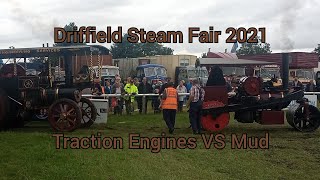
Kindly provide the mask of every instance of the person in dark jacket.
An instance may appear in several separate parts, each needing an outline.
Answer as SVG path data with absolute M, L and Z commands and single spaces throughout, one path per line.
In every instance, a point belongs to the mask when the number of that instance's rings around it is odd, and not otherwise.
M 306 85 L 306 87 L 305 91 L 308 92 L 314 92 L 318 91 L 318 90 L 313 80 L 309 80 L 311 81 Z
M 228 91 L 230 92 L 232 89 L 231 85 L 230 84 L 226 82 L 225 78 L 224 78 L 222 69 L 217 66 L 215 66 L 212 68 L 211 69 L 206 86 L 227 86 Z
M 169 77 L 167 77 L 166 81 L 161 87 L 159 94 L 162 94 L 164 90 L 165 89 L 169 86 L 167 85 L 172 82 L 172 79 Z
M 158 96 L 153 96 L 152 99 L 152 106 L 154 111 L 154 115 L 155 114 L 160 112 L 159 105 L 160 107 L 160 97 Z M 162 86 L 161 81 L 157 81 L 159 80 L 153 82 L 155 83 L 152 85 L 152 89 L 154 94 L 159 94 L 161 87 Z
M 152 88 L 151 83 L 150 85 L 147 81 L 147 79 L 145 76 L 140 84 L 139 83 L 138 90 L 139 94 L 151 94 L 152 92 Z M 137 100 L 139 112 L 141 115 L 142 111 L 143 102 L 142 96 L 138 96 L 140 97 L 137 97 Z M 145 105 L 144 110 L 146 110 L 142 113 L 146 114 L 147 110 L 147 106 L 149 98 L 150 97 L 146 97 L 145 100 Z

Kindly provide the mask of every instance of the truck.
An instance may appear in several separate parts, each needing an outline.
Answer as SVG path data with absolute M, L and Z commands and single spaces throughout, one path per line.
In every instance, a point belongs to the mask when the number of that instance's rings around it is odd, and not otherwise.
M 282 82 L 281 77 L 281 70 L 279 65 L 262 65 L 264 66 L 256 67 L 254 69 L 254 76 L 256 77 L 260 77 L 262 78 L 264 82 L 270 81 L 271 79 L 275 77 L 276 78 L 281 82 Z
M 191 80 L 197 79 L 199 80 L 201 85 L 204 87 L 208 79 L 208 72 L 206 68 L 204 67 L 200 67 L 196 68 L 196 67 L 192 65 L 190 66 L 180 66 L 176 67 L 174 79 L 175 86 L 179 86 L 178 85 L 181 80 L 184 80 L 186 84 L 187 83 Z
M 176 71 L 176 67 L 182 66 L 181 67 L 191 66 L 195 64 L 197 57 L 193 55 L 157 55 L 153 56 L 150 56 L 134 58 L 113 59 L 113 64 L 114 66 L 118 66 L 120 70 L 120 76 L 124 78 L 126 78 L 130 76 L 133 77 L 142 77 L 137 74 L 137 70 L 136 68 L 141 65 L 153 64 L 154 65 L 162 65 L 166 70 L 166 76 L 172 78 L 173 82 L 175 82 Z
M 104 87 L 107 79 L 108 80 L 110 81 L 110 84 L 112 84 L 116 81 L 115 80 L 116 75 L 119 75 L 119 67 L 114 66 L 110 66 L 106 65 L 107 66 L 101 66 L 101 82 L 102 80 Z M 98 66 L 93 66 L 93 70 L 96 77 L 99 77 L 99 73 L 100 67 Z
M 144 77 L 148 78 L 147 79 L 148 83 L 152 84 L 155 81 L 164 81 L 167 77 L 167 70 L 163 65 L 155 64 L 144 64 L 146 65 L 141 65 L 137 66 L 136 71 L 136 76 L 141 82 Z

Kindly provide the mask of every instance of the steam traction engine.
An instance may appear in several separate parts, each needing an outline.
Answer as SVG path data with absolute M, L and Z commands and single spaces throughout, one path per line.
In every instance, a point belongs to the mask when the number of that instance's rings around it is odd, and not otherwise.
M 15 58 L 13 64 L 5 64 L 0 70 L 0 129 L 14 127 L 22 127 L 25 121 L 30 121 L 32 115 L 41 116 L 49 121 L 52 128 L 57 131 L 72 131 L 80 127 L 87 127 L 93 124 L 97 114 L 95 106 L 87 99 L 81 97 L 81 91 L 86 88 L 91 88 L 93 79 L 92 74 L 81 74 L 78 76 L 88 76 L 87 81 L 78 82 L 72 76 L 72 56 L 74 52 L 82 52 L 88 50 L 92 53 L 100 53 L 102 47 L 80 46 L 74 47 L 40 48 L 0 50 L 0 58 L 30 57 L 62 56 L 64 57 L 65 68 L 66 74 L 64 82 L 53 82 L 51 75 L 51 64 L 47 58 L 47 68 L 40 75 L 32 76 L 26 76 L 26 68 L 17 64 Z M 91 64 L 92 66 L 92 57 Z
M 252 123 L 256 122 L 263 125 L 267 125 L 284 124 L 285 116 L 289 124 L 297 130 L 303 132 L 311 132 L 317 130 L 320 125 L 320 111 L 315 107 L 308 104 L 308 100 L 304 98 L 304 94 L 303 90 L 289 90 L 288 85 L 289 67 L 288 54 L 283 54 L 283 67 L 282 71 L 283 79 L 283 87 L 273 87 L 272 84 L 264 83 L 262 79 L 258 77 L 247 77 L 240 80 L 240 84 L 234 96 L 229 97 L 225 86 L 214 86 L 204 87 L 205 92 L 206 92 L 202 110 L 202 119 L 201 119 L 203 128 L 210 131 L 218 131 L 223 129 L 228 125 L 230 117 L 229 113 L 234 111 L 235 115 L 234 119 L 242 123 Z M 282 110 L 289 106 L 289 108 L 286 113 Z M 297 102 L 291 105 L 289 105 L 293 101 Z

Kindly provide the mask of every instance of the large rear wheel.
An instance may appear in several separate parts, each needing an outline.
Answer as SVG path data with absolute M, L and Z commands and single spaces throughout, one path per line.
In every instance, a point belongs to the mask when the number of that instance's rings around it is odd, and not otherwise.
M 64 98 L 56 101 L 50 106 L 48 114 L 48 119 L 50 124 L 54 130 L 64 132 L 69 132 L 73 131 L 79 127 L 81 123 L 82 115 L 81 110 L 77 103 L 69 99 Z

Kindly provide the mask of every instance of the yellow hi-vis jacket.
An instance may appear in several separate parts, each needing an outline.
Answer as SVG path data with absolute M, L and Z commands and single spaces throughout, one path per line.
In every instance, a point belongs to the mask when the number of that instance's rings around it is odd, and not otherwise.
M 132 95 L 134 93 L 138 94 L 138 89 L 134 84 L 132 85 L 128 83 L 124 88 L 124 90 L 127 94 Z M 131 96 L 131 102 L 134 102 L 134 96 Z M 129 100 L 129 97 L 127 96 L 124 97 L 125 100 Z

